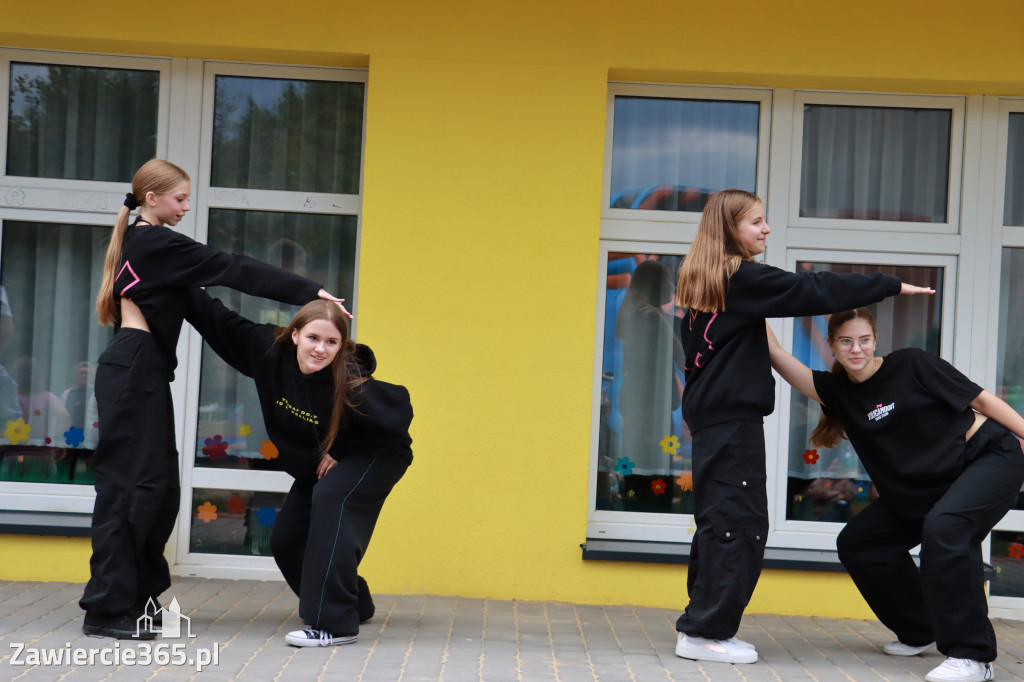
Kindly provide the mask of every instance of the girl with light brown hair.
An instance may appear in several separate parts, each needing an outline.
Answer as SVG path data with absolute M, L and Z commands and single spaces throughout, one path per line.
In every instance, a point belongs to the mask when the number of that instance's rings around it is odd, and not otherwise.
M 897 278 L 881 274 L 792 273 L 757 262 L 754 258 L 764 252 L 770 231 L 761 200 L 750 192 L 728 188 L 713 195 L 704 209 L 696 237 L 680 271 L 675 305 L 685 308 L 679 333 L 686 356 L 683 416 L 692 434 L 692 459 L 696 532 L 691 540 L 687 583 L 689 603 L 677 622 L 677 655 L 691 659 L 753 664 L 758 657 L 755 647 L 736 638 L 741 617 L 760 575 L 769 524 L 767 501 L 763 418 L 774 410 L 774 390 L 765 325 L 765 318 L 821 314 L 875 302 L 898 293 L 934 293 L 929 289 L 903 284 Z

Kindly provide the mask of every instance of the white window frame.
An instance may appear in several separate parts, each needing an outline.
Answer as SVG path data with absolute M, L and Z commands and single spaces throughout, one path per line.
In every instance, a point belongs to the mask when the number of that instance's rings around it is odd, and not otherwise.
M 938 233 L 959 234 L 966 100 L 961 96 L 924 96 L 812 91 L 794 91 L 793 98 L 792 144 L 789 183 L 789 199 L 790 213 L 788 223 L 791 228 L 819 228 L 856 231 L 867 230 L 885 232 Z M 804 105 L 815 105 L 861 107 L 879 107 L 905 109 L 942 109 L 951 111 L 949 175 L 946 195 L 947 219 L 945 223 L 922 223 L 918 222 L 804 217 L 799 216 L 801 185 Z
M 6 221 L 20 221 L 91 226 L 113 227 L 114 219 L 124 200 L 126 182 L 99 181 L 11 176 L 6 175 L 9 110 L 9 101 L 0 113 L 0 230 Z M 172 137 L 171 76 L 174 60 L 168 58 L 116 56 L 52 51 L 0 48 L 0 91 L 6 100 L 10 91 L 11 62 L 95 68 L 134 69 L 159 72 L 159 96 L 156 141 L 156 155 L 166 155 Z M 0 512 L 54 513 L 91 515 L 95 498 L 93 485 L 0 481 L 0 496 L 4 501 Z
M 691 541 L 695 528 L 692 515 L 612 511 L 596 509 L 599 440 L 600 434 L 600 413 L 605 315 L 605 296 L 599 294 L 595 322 L 597 333 L 595 339 L 592 398 L 589 478 L 588 483 L 588 513 L 587 538 L 613 540 L 635 540 L 669 542 Z M 597 287 L 602 294 L 606 292 L 608 255 L 614 252 L 645 254 L 686 255 L 690 246 L 672 243 L 660 244 L 635 240 L 606 240 L 602 239 L 600 243 Z M 685 539 L 681 534 L 681 529 L 685 529 Z
M 194 192 L 202 203 L 194 209 L 197 241 L 207 243 L 210 210 L 221 209 L 356 216 L 355 269 L 358 273 L 361 236 L 362 185 L 364 172 L 367 90 L 364 91 L 359 194 L 342 194 L 216 187 L 210 185 L 213 144 L 213 125 L 215 84 L 218 75 L 273 79 L 312 80 L 369 83 L 366 70 L 189 60 L 191 99 L 202 103 L 200 116 L 189 123 L 200 141 L 195 163 L 199 170 L 194 181 Z M 190 541 L 194 488 L 287 493 L 294 479 L 285 472 L 226 469 L 195 466 L 201 363 L 203 342 L 196 331 L 186 326 L 182 336 L 188 338 L 187 350 L 179 352 L 179 357 L 187 359 L 187 386 L 182 413 L 186 416 L 182 428 L 184 444 L 181 448 L 182 498 L 174 546 L 175 572 L 187 575 L 201 575 L 209 577 L 247 577 L 257 579 L 278 579 L 280 574 L 273 557 L 218 554 L 190 551 Z M 356 276 L 353 291 L 353 303 L 358 302 L 358 280 Z M 351 332 L 355 335 L 354 319 Z
M 619 96 L 670 99 L 749 102 L 759 104 L 758 144 L 756 178 L 756 193 L 760 196 L 767 196 L 768 181 L 772 96 L 772 90 L 763 88 L 740 88 L 708 86 L 646 85 L 612 82 L 608 87 L 605 151 L 603 169 L 601 239 L 610 239 L 652 241 L 662 243 L 689 243 L 694 239 L 701 214 L 697 212 L 609 208 L 612 165 L 612 138 L 614 127 L 615 98 Z
M 995 173 L 991 185 L 992 191 L 991 204 L 992 208 L 991 225 L 999 236 L 992 245 L 987 280 L 992 295 L 988 298 L 986 329 L 998 329 L 1002 252 L 1004 248 L 1024 248 L 1024 227 L 1004 225 L 1005 194 L 1008 150 L 1009 117 L 1011 113 L 1024 114 L 1024 99 L 986 97 L 988 106 L 998 116 L 994 158 Z M 990 610 L 994 616 L 1019 617 L 1024 605 L 1024 597 L 994 596 L 990 594 L 989 599 Z M 994 527 L 994 531 L 1024 531 L 1024 510 L 1011 509 Z M 998 359 L 994 348 L 986 348 L 990 351 L 986 371 L 986 385 L 995 386 Z
M 766 443 L 774 443 L 776 456 L 767 458 L 768 481 L 775 483 L 769 490 L 770 517 L 772 522 L 767 545 L 771 547 L 835 550 L 835 537 L 845 524 L 831 522 L 792 520 L 787 519 L 787 479 L 792 389 L 784 380 L 777 378 L 777 398 L 775 412 L 766 421 Z M 798 262 L 807 262 L 837 264 L 863 264 L 883 266 L 909 266 L 941 268 L 943 272 L 943 298 L 941 306 L 940 356 L 952 362 L 954 346 L 954 319 L 956 304 L 958 259 L 955 255 L 911 254 L 898 252 L 846 251 L 842 252 L 813 249 L 789 249 L 787 255 L 786 270 L 795 271 Z M 786 349 L 792 349 L 795 324 L 794 318 L 775 318 L 770 321 L 774 330 Z M 769 424 L 774 436 L 769 440 Z

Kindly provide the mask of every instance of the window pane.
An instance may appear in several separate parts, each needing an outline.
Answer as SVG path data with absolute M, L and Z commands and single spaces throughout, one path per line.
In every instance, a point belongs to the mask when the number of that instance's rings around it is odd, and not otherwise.
M 5 221 L 3 227 L 0 273 L 0 426 L 4 426 L 0 446 L 0 480 L 86 484 L 92 484 L 91 457 L 97 435 L 93 380 L 94 364 L 113 332 L 110 327 L 101 327 L 96 320 L 93 303 L 99 288 L 108 229 L 103 227 Z M 83 285 L 67 286 L 68 281 Z
M 190 552 L 270 556 L 270 538 L 273 524 L 284 502 L 285 494 L 272 492 L 235 491 L 195 488 L 193 492 L 192 516 L 190 527 Z
M 1024 226 L 1024 179 L 1024 113 L 1010 113 L 1009 120 L 1007 150 L 1007 165 L 1005 186 L 1004 215 L 1004 225 Z
M 804 105 L 800 215 L 806 217 L 941 223 L 946 222 L 950 158 L 951 110 L 817 105 Z
M 990 583 L 990 596 L 1024 597 L 1024 532 L 1014 531 L 993 531 L 991 535 L 991 564 L 995 570 L 995 574 Z
M 216 83 L 211 184 L 220 187 L 353 194 L 359 193 L 362 138 L 364 83 L 217 76 Z
M 215 209 L 210 211 L 209 244 L 221 250 L 246 254 L 320 282 L 328 290 L 351 303 L 354 283 L 356 216 L 302 214 Z M 263 424 L 260 407 L 253 382 L 234 371 L 204 344 L 202 363 L 196 453 L 196 466 L 204 467 L 278 470 L 277 451 L 270 441 Z M 210 293 L 244 316 L 258 322 L 286 326 L 299 307 L 250 296 L 222 287 L 210 287 Z M 356 313 L 354 305 L 348 305 L 351 312 Z
M 756 102 L 741 102 L 630 97 L 616 97 L 614 107 L 610 207 L 701 212 L 711 192 L 728 188 L 738 188 L 755 192 L 756 182 L 760 104 Z
M 156 154 L 157 113 L 159 92 L 159 72 L 153 71 L 21 63 L 12 63 L 10 77 L 7 174 L 13 176 L 130 182 L 136 169 Z
M 692 471 L 690 463 L 690 437 L 683 424 L 680 405 L 683 380 L 684 357 L 678 335 L 678 315 L 673 303 L 676 273 L 683 257 L 665 255 L 612 253 L 608 257 L 600 422 L 596 509 L 603 510 L 671 513 L 692 513 Z
M 1000 275 L 1000 290 L 999 327 L 996 337 L 997 355 L 996 393 L 1019 413 L 1024 413 L 1024 248 L 1003 248 Z M 1019 496 L 1014 508 L 1024 511 L 1024 496 Z
M 812 449 L 808 440 L 818 421 L 821 406 L 793 390 L 791 394 L 787 519 L 846 522 L 877 496 L 857 454 L 846 439 L 833 449 Z M 934 287 L 935 296 L 905 296 L 889 298 L 869 308 L 878 321 L 878 340 L 875 353 L 879 357 L 899 348 L 916 347 L 938 354 L 940 348 L 941 306 L 943 294 L 943 269 L 935 267 L 887 266 L 816 263 L 798 263 L 798 270 L 829 271 L 840 273 L 868 273 L 880 271 L 918 285 Z M 830 370 L 834 357 L 827 343 L 827 316 L 796 318 L 792 354 L 813 370 Z

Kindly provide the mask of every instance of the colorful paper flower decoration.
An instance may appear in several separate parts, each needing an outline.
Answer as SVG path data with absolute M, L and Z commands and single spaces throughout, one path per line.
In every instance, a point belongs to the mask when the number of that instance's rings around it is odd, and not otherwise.
M 227 503 L 227 507 L 230 512 L 234 514 L 240 514 L 245 510 L 246 504 L 246 499 L 239 495 L 232 495 L 228 497 Z
M 221 435 L 217 434 L 212 438 L 208 438 L 204 440 L 205 445 L 202 449 L 202 453 L 210 458 L 211 463 L 220 459 L 226 459 L 226 452 L 229 446 L 228 442 L 224 441 Z
M 263 441 L 259 450 L 266 460 L 272 460 L 277 458 L 279 454 L 277 447 L 270 441 Z
M 615 470 L 622 475 L 630 475 L 635 465 L 628 457 L 621 457 L 616 460 Z
M 276 519 L 277 513 L 274 507 L 266 506 L 262 506 L 257 514 L 257 521 L 264 526 L 272 526 Z
M 197 517 L 205 523 L 209 523 L 218 518 L 217 511 L 217 506 L 212 504 L 210 501 L 206 501 L 197 508 Z
M 678 436 L 674 435 L 669 435 L 658 441 L 664 453 L 675 455 L 680 446 Z
M 247 436 L 251 434 L 251 427 L 247 424 L 242 424 L 239 428 L 239 432 L 241 436 Z
M 664 494 L 667 488 L 667 484 L 664 480 L 659 478 L 652 481 L 651 484 L 652 490 L 655 495 L 660 495 Z
M 816 449 L 808 449 L 803 453 L 803 458 L 806 463 L 810 465 L 815 465 L 818 461 L 820 457 Z
M 1019 558 L 1024 557 L 1024 544 L 1017 542 L 1012 542 L 1008 547 L 1008 553 L 1011 558 Z
M 688 491 L 693 489 L 693 474 L 684 472 L 677 477 L 676 482 L 682 491 Z
M 10 439 L 10 445 L 15 445 L 22 442 L 27 442 L 30 433 L 33 428 L 20 417 L 14 420 L 7 420 L 3 436 Z

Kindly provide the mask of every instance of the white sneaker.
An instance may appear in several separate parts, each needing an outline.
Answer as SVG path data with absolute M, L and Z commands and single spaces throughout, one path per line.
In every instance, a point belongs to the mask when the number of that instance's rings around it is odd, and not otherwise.
M 309 628 L 302 630 L 298 630 L 290 632 L 286 635 L 285 640 L 288 644 L 299 647 L 322 647 L 334 645 L 353 643 L 357 641 L 357 635 L 339 636 L 334 636 L 327 632 L 313 628 Z
M 756 649 L 754 645 L 750 643 L 740 639 L 735 636 L 725 641 L 729 644 L 742 648 L 751 649 L 751 650 Z
M 925 678 L 929 682 L 982 682 L 993 679 L 993 672 L 990 664 L 968 659 L 948 657 L 940 666 L 933 669 Z
M 933 645 L 935 642 L 921 646 L 914 646 L 903 643 L 897 640 L 886 643 L 883 648 L 884 653 L 893 656 L 913 656 L 918 655 Z
M 758 655 L 754 646 L 735 638 L 727 640 L 714 640 L 678 633 L 678 637 L 675 652 L 677 656 L 693 660 L 718 661 L 732 663 L 755 663 L 758 659 Z

